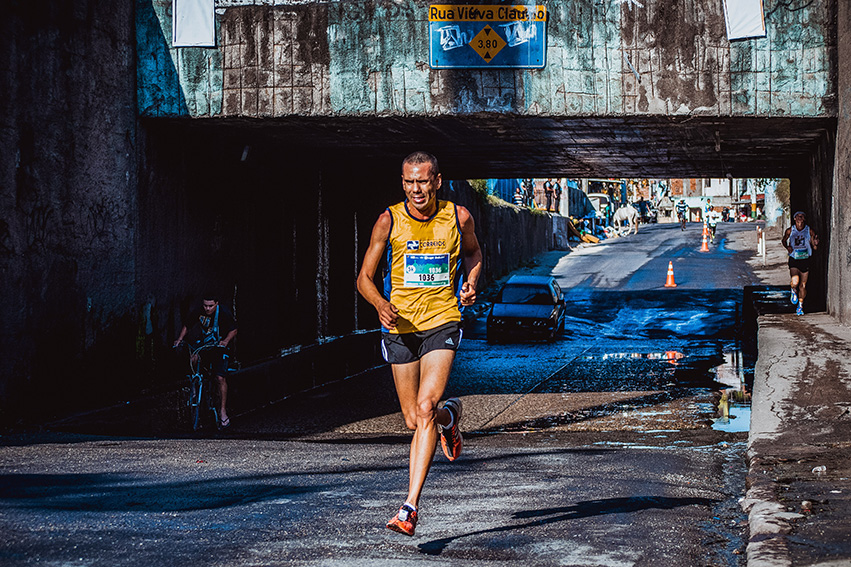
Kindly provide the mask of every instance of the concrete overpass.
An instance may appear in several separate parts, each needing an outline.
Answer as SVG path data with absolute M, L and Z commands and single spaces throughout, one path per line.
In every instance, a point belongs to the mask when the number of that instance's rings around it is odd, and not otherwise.
M 445 178 L 545 176 L 718 177 L 790 177 L 794 209 L 805 209 L 825 242 L 811 296 L 844 322 L 851 321 L 849 188 L 848 90 L 851 14 L 844 2 L 765 0 L 766 39 L 727 41 L 721 0 L 546 0 L 546 66 L 535 69 L 433 69 L 429 62 L 428 2 L 417 0 L 330 1 L 274 0 L 215 1 L 215 47 L 172 47 L 172 0 L 80 0 L 64 3 L 35 0 L 10 3 L 0 27 L 0 155 L 16 156 L 0 164 L 0 267 L 3 271 L 0 388 L 3 407 L 21 412 L 37 392 L 75 374 L 85 395 L 110 387 L 112 396 L 158 386 L 169 340 L 189 303 L 203 288 L 214 287 L 239 309 L 243 357 L 253 361 L 374 328 L 374 315 L 356 295 L 352 283 L 374 217 L 398 195 L 398 162 L 409 150 L 425 148 L 439 155 Z M 505 267 L 546 243 L 545 229 L 529 220 L 502 220 L 482 211 L 490 263 Z M 518 221 L 532 235 L 528 249 L 513 249 L 499 233 L 516 230 Z M 129 381 L 113 384 L 114 369 L 141 368 Z
M 599 175 L 726 177 L 793 176 L 800 173 L 812 152 L 834 132 L 837 106 L 835 4 L 825 1 L 795 5 L 767 2 L 767 38 L 729 42 L 726 36 L 722 0 L 680 1 L 569 0 L 547 3 L 546 66 L 541 69 L 432 69 L 429 64 L 429 1 L 319 2 L 217 1 L 215 48 L 171 48 L 171 0 L 142 1 L 136 15 L 140 116 L 163 118 L 192 117 L 191 126 L 259 132 L 280 147 L 309 144 L 361 152 L 365 158 L 396 156 L 400 145 L 438 148 L 448 169 L 460 177 L 538 175 L 592 176 Z

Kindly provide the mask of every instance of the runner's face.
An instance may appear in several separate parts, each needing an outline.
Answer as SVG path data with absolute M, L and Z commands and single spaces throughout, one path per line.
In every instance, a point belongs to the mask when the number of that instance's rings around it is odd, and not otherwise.
M 208 316 L 212 316 L 214 312 L 217 305 L 217 302 L 213 300 L 204 300 L 202 304 L 206 315 Z
M 407 163 L 403 165 L 402 174 L 403 189 L 407 198 L 410 207 L 422 215 L 429 216 L 433 213 L 436 205 L 436 193 L 441 185 L 441 174 L 432 175 L 430 163 L 421 163 L 415 164 Z
M 800 230 L 804 227 L 805 223 L 805 219 L 802 215 L 797 215 L 794 217 L 794 221 L 797 229 Z

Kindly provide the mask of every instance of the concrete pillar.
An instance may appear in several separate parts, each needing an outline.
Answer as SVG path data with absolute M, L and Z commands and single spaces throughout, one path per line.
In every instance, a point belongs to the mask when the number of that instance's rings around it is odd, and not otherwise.
M 837 3 L 837 36 L 838 70 L 837 74 L 838 112 L 835 162 L 832 197 L 829 204 L 830 233 L 828 269 L 827 304 L 828 311 L 846 325 L 851 323 L 851 257 L 848 253 L 851 248 L 851 209 L 848 205 L 851 201 L 851 185 L 847 182 L 851 177 L 851 163 L 848 158 L 851 153 L 851 4 L 841 1 Z

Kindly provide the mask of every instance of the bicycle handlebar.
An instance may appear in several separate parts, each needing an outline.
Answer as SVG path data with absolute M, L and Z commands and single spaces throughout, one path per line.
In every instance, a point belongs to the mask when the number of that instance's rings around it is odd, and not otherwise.
M 182 341 L 177 344 L 173 345 L 172 349 L 177 349 L 183 347 L 189 350 L 191 355 L 197 354 L 204 350 L 209 349 L 226 349 L 228 346 L 223 346 L 217 343 L 213 344 L 203 344 L 198 346 L 194 348 L 189 345 L 186 341 Z
M 192 355 L 200 353 L 204 350 L 211 349 L 220 349 L 224 350 L 228 347 L 217 344 L 203 344 L 199 346 L 194 349 L 189 346 L 190 353 Z
M 203 351 L 208 350 L 221 349 L 223 352 L 227 347 L 219 345 L 218 343 L 212 344 L 203 344 L 197 347 L 193 348 L 183 340 L 178 344 L 173 346 L 174 349 L 185 347 L 189 352 L 189 363 L 190 371 L 194 374 L 200 372 L 201 367 L 200 366 L 201 362 L 200 355 Z

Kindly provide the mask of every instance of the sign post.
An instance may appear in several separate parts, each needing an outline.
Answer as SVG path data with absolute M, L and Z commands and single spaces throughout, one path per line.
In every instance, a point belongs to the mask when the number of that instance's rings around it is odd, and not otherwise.
M 431 68 L 438 69 L 475 68 L 543 68 L 546 63 L 546 32 L 547 10 L 545 5 L 528 6 L 518 5 L 430 5 L 429 10 L 429 51 Z

